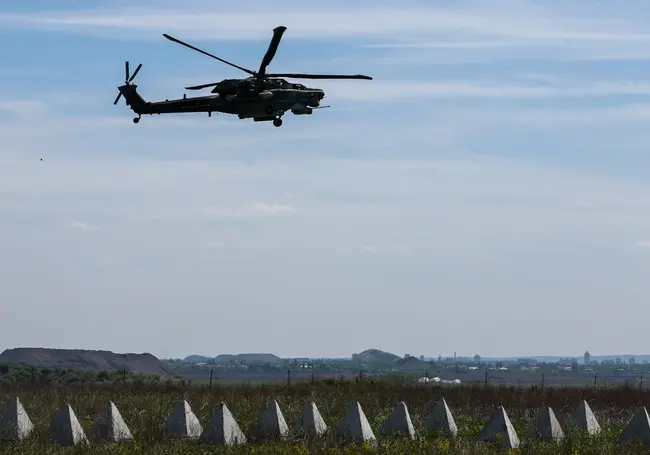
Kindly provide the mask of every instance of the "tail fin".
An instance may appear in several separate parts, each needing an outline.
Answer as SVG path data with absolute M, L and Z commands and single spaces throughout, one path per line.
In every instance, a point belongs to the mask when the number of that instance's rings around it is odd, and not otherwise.
M 126 104 L 136 113 L 139 115 L 147 113 L 147 107 L 148 103 L 141 96 L 137 91 L 137 85 L 127 84 L 118 87 L 119 92 L 125 99 Z
M 137 85 L 131 83 L 142 67 L 141 62 L 131 76 L 129 62 L 125 61 L 125 76 L 124 85 L 118 87 L 119 93 L 114 102 L 115 106 L 123 95 L 127 105 L 131 107 L 131 109 L 139 115 L 146 113 L 148 104 L 137 92 Z

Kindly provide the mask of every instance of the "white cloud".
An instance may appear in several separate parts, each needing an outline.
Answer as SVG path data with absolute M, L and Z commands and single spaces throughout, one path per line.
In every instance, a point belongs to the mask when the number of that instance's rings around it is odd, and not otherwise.
M 82 221 L 75 221 L 69 224 L 70 229 L 78 231 L 88 232 L 89 231 L 94 231 L 98 229 L 97 227 Z
M 329 83 L 324 82 L 320 84 L 333 99 L 340 100 L 366 101 L 407 100 L 422 98 L 487 98 L 510 99 L 576 98 L 590 98 L 617 95 L 650 95 L 650 81 L 616 81 L 561 83 L 546 86 L 509 83 L 496 83 L 469 81 L 433 81 L 429 82 L 402 80 L 387 82 L 373 81 L 366 84 L 354 84 L 349 82 Z
M 638 248 L 650 248 L 650 239 L 645 238 L 637 241 L 635 245 Z
M 7 100 L 0 100 L 0 111 L 4 111 L 12 115 L 22 117 L 29 117 L 35 115 L 40 115 L 45 111 L 45 107 L 44 103 L 40 101 L 24 100 L 15 100 L 11 101 Z
M 277 204 L 269 204 L 260 202 L 256 202 L 251 204 L 241 206 L 236 208 L 214 207 L 205 207 L 200 210 L 201 215 L 211 218 L 244 218 L 267 217 L 289 216 L 297 213 L 297 209 L 287 205 Z
M 0 345 L 48 342 L 95 345 L 106 343 L 91 327 L 70 334 L 55 330 L 57 324 L 28 325 L 34 312 L 42 312 L 50 322 L 70 317 L 102 319 L 105 324 L 133 324 L 124 333 L 141 333 L 143 319 L 156 328 L 143 337 L 113 339 L 113 349 L 183 355 L 193 352 L 215 317 L 225 323 L 214 342 L 224 351 L 258 350 L 261 342 L 271 351 L 290 351 L 296 336 L 304 340 L 305 355 L 323 355 L 311 319 L 342 332 L 331 349 L 347 355 L 360 335 L 370 347 L 380 340 L 399 352 L 410 352 L 426 343 L 473 353 L 477 346 L 504 354 L 515 336 L 523 349 L 539 349 L 526 322 L 532 317 L 543 327 L 553 324 L 556 335 L 544 349 L 585 349 L 572 343 L 596 329 L 630 326 L 623 315 L 638 308 L 648 289 L 649 263 L 630 261 L 628 243 L 650 226 L 650 186 L 646 179 L 650 84 L 641 66 L 555 65 L 534 58 L 581 59 L 640 53 L 648 43 L 642 14 L 628 6 L 607 12 L 594 5 L 588 10 L 554 2 L 543 9 L 520 1 L 468 2 L 438 9 L 398 9 L 386 0 L 301 4 L 282 2 L 260 5 L 250 0 L 225 4 L 210 2 L 180 4 L 165 0 L 135 10 L 112 3 L 103 11 L 42 12 L 0 17 L 2 30 L 43 28 L 123 39 L 156 39 L 163 30 L 184 38 L 267 40 L 280 19 L 289 27 L 286 46 L 300 39 L 349 37 L 330 51 L 342 59 L 299 61 L 304 42 L 283 54 L 282 68 L 347 66 L 367 68 L 375 81 L 321 82 L 334 107 L 310 117 L 289 117 L 282 128 L 221 116 L 181 115 L 146 117 L 136 126 L 124 104 L 110 105 L 116 91 L 111 81 L 90 88 L 40 72 L 29 75 L 41 94 L 21 89 L 3 98 L 0 158 L 0 235 L 13 240 L 2 247 L 0 302 L 21 301 L 17 311 L 2 311 L 10 325 L 27 327 L 19 333 L 0 333 Z M 148 100 L 163 99 L 176 89 L 183 70 L 155 71 L 156 64 L 166 67 L 169 56 L 150 52 L 142 42 L 147 68 L 137 80 Z M 441 310 L 448 321 L 460 320 L 471 329 L 458 347 L 447 344 L 457 331 L 453 323 L 426 337 L 426 323 Z M 414 330 L 386 337 L 396 317 L 405 311 L 421 315 Z M 275 321 L 288 322 L 298 330 L 266 340 L 257 335 Z M 481 328 L 504 322 L 516 331 L 505 337 L 486 337 Z M 119 84 L 121 68 L 99 53 L 93 72 L 114 71 Z M 411 58 L 416 68 L 372 64 L 371 59 Z M 439 57 L 474 63 L 471 67 L 433 68 Z M 18 68 L 3 75 L 4 88 L 24 84 Z M 172 342 L 162 336 L 180 325 L 194 328 Z M 575 332 L 586 306 L 593 310 L 589 328 Z M 46 93 L 81 90 L 60 104 Z M 192 306 L 188 312 L 151 311 L 180 303 Z M 246 319 L 251 337 L 237 337 L 237 322 Z M 98 235 L 81 235 L 70 229 L 87 230 L 100 225 Z M 605 311 L 614 298 L 622 310 L 615 315 Z M 368 44 L 396 44 L 413 48 L 363 47 Z M 495 61 L 501 57 L 534 57 L 525 61 Z M 85 64 L 76 52 L 66 64 Z M 431 310 L 431 302 L 457 302 Z M 359 320 L 374 328 L 360 334 Z M 179 58 L 194 58 L 178 47 Z M 132 319 L 119 318 L 127 309 Z
M 431 317 L 430 301 L 463 302 L 445 309 L 452 320 L 479 311 L 489 304 L 491 314 L 480 314 L 480 323 L 495 324 L 510 307 L 525 305 L 526 317 L 515 314 L 510 321 L 516 327 L 542 302 L 571 301 L 588 295 L 591 306 L 607 305 L 615 292 L 591 286 L 606 286 L 606 273 L 616 270 L 619 301 L 626 308 L 638 303 L 633 294 L 641 291 L 640 271 L 616 253 L 622 241 L 650 224 L 648 184 L 587 175 L 577 170 L 562 170 L 528 165 L 508 160 L 425 156 L 415 160 L 409 154 L 393 160 L 324 158 L 315 150 L 300 159 L 282 160 L 268 153 L 286 142 L 283 138 L 270 139 L 253 163 L 220 160 L 161 161 L 151 158 L 111 154 L 112 148 L 100 142 L 90 157 L 53 160 L 36 173 L 27 158 L 12 161 L 10 175 L 0 183 L 0 206 L 3 210 L 0 235 L 12 239 L 0 267 L 7 285 L 0 290 L 0 301 L 21 299 L 20 310 L 6 313 L 16 325 L 57 302 L 57 312 L 47 317 L 99 317 L 110 325 L 127 309 L 139 320 L 145 318 L 152 327 L 168 329 L 179 325 L 194 324 L 180 347 L 151 330 L 151 341 L 123 340 L 109 347 L 116 350 L 187 354 L 201 344 L 200 339 L 187 339 L 191 332 L 207 330 L 208 321 L 221 317 L 225 326 L 218 336 L 222 351 L 256 350 L 262 338 L 234 344 L 236 321 L 247 316 L 253 334 L 274 320 L 305 321 L 295 310 L 310 302 L 308 316 L 334 325 L 345 333 L 361 319 L 388 330 L 396 300 L 401 310 Z M 256 223 L 218 222 L 198 216 L 193 207 L 217 207 L 207 214 L 222 216 L 256 216 L 292 212 L 281 207 L 285 192 L 296 193 L 300 216 Z M 106 342 L 90 330 L 77 332 L 69 339 L 45 325 L 28 332 L 33 344 L 48 337 L 50 343 L 74 345 L 81 335 L 91 349 Z M 73 220 L 92 221 L 102 227 L 102 236 L 71 236 L 45 226 Z M 151 308 L 172 307 L 183 301 L 193 310 L 171 318 Z M 401 351 L 402 343 L 417 345 L 424 341 L 402 334 L 387 342 Z M 293 333 L 268 345 L 270 351 L 290 350 Z M 21 334 L 4 336 L 3 345 L 28 343 Z M 343 336 L 334 350 L 348 353 L 354 340 Z M 508 339 L 491 340 L 493 350 L 507 351 Z M 320 354 L 318 345 L 307 343 L 304 350 Z M 572 323 L 560 324 L 561 332 L 575 330 Z M 85 142 L 77 142 L 78 156 L 83 156 Z M 576 210 L 578 204 L 591 204 L 590 211 Z M 241 201 L 263 201 L 256 205 L 241 205 Z M 397 254 L 408 246 L 415 254 Z M 345 310 L 348 316 L 342 324 L 338 315 Z M 376 254 L 367 254 L 363 246 L 374 248 Z M 471 350 L 479 336 L 462 349 Z M 556 282 L 552 292 L 545 282 Z M 621 298 L 620 288 L 631 290 Z M 348 246 L 350 254 L 338 254 Z M 453 327 L 443 333 L 452 336 Z
M 26 14 L 0 14 L 0 22 L 7 26 L 68 30 L 93 34 L 108 30 L 138 31 L 159 36 L 161 29 L 171 33 L 181 33 L 194 39 L 263 39 L 268 37 L 271 28 L 283 23 L 290 29 L 292 37 L 329 37 L 398 34 L 437 31 L 462 31 L 520 37 L 545 36 L 549 33 L 531 26 L 526 27 L 511 20 L 514 18 L 492 14 L 480 16 L 473 16 L 465 11 L 457 12 L 439 9 L 351 8 L 344 11 L 335 11 L 323 9 L 307 12 L 283 11 L 280 5 L 277 12 L 225 12 L 214 10 L 191 11 L 188 7 L 181 11 L 173 9 L 136 9 L 73 11 Z
M 559 45 L 568 40 L 606 42 L 650 42 L 650 37 L 643 23 L 635 22 L 636 16 L 627 17 L 625 21 L 611 19 L 607 21 L 597 17 L 587 19 L 533 7 L 525 2 L 496 2 L 509 8 L 500 8 L 492 2 L 489 8 L 476 2 L 462 7 L 425 8 L 406 4 L 399 8 L 368 4 L 338 6 L 321 4 L 311 7 L 301 4 L 302 12 L 296 12 L 295 2 L 275 3 L 267 10 L 257 4 L 254 12 L 242 7 L 239 11 L 225 11 L 222 5 L 198 5 L 187 2 L 182 9 L 157 7 L 123 8 L 13 14 L 3 13 L 0 17 L 0 22 L 5 26 L 67 30 L 90 34 L 105 34 L 115 32 L 113 39 L 122 39 L 126 31 L 142 32 L 145 36 L 158 37 L 162 31 L 182 34 L 189 39 L 220 39 L 225 40 L 268 39 L 271 28 L 281 24 L 288 26 L 291 37 L 394 36 L 402 39 L 432 37 L 445 32 L 469 45 L 468 37 L 481 37 L 473 43 L 485 48 L 486 37 L 499 38 L 507 45 L 513 40 L 528 43 L 553 40 Z M 407 46 L 422 46 L 422 42 L 401 44 Z

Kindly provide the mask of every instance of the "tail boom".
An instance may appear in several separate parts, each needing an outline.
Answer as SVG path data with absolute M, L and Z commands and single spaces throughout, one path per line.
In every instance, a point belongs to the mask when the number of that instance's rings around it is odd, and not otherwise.
M 137 91 L 137 85 L 126 84 L 117 88 L 125 100 L 127 105 L 137 114 L 140 115 L 151 113 L 149 108 L 150 104 L 142 98 L 140 94 Z

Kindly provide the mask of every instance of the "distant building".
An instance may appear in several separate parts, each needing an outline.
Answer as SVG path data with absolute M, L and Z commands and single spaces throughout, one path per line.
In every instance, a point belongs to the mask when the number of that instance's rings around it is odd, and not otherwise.
M 425 359 L 424 355 L 420 355 L 419 360 L 420 358 L 420 361 L 424 362 L 425 360 Z
M 636 361 L 635 360 L 635 356 L 634 358 L 633 356 L 629 358 L 629 365 L 635 365 Z
M 474 363 L 479 364 L 481 363 L 481 356 L 477 354 L 473 357 Z
M 518 361 L 516 362 L 518 365 L 527 366 L 536 366 L 538 362 L 537 361 L 536 359 L 525 358 L 521 358 L 516 360 Z
M 586 365 L 590 365 L 591 361 L 591 359 L 589 351 L 586 351 L 584 354 L 584 364 Z
M 571 368 L 572 373 L 577 373 L 578 371 L 578 361 L 579 360 L 575 359 L 572 361 Z

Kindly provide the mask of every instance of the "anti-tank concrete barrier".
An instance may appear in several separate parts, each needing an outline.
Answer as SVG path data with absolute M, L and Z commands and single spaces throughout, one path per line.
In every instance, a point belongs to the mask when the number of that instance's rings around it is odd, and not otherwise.
M 189 403 L 183 399 L 174 409 L 165 422 L 161 422 L 165 437 L 194 439 L 206 444 L 240 445 L 250 442 L 282 441 L 294 437 L 330 438 L 337 443 L 377 443 L 377 438 L 359 402 L 354 402 L 339 422 L 332 429 L 328 426 L 313 401 L 308 401 L 292 426 L 288 425 L 277 400 L 272 400 L 251 430 L 250 439 L 246 436 L 225 403 L 220 403 L 204 427 L 194 413 Z M 70 446 L 93 443 L 93 441 L 128 442 L 133 440 L 132 433 L 114 402 L 108 402 L 101 410 L 94 425 L 87 436 L 71 406 L 67 404 L 55 415 L 48 430 L 49 439 L 52 443 Z M 477 443 L 499 441 L 505 448 L 516 448 L 521 446 L 521 437 L 544 443 L 558 442 L 565 438 L 565 431 L 550 406 L 539 409 L 530 434 L 518 435 L 504 407 L 500 406 L 493 411 L 488 421 L 474 439 Z M 24 440 L 31 436 L 35 427 L 20 399 L 16 397 L 6 404 L 0 416 L 0 440 Z M 423 430 L 436 432 L 440 436 L 448 438 L 459 438 L 459 432 L 453 414 L 443 397 L 423 420 Z M 418 436 L 406 403 L 400 402 L 380 427 L 380 436 L 387 438 L 396 436 L 414 439 Z M 650 416 L 645 406 L 641 407 L 631 418 L 617 440 L 618 445 L 640 439 L 650 450 Z M 587 402 L 583 400 L 576 407 L 568 424 L 589 437 L 598 438 L 602 430 L 595 415 Z

